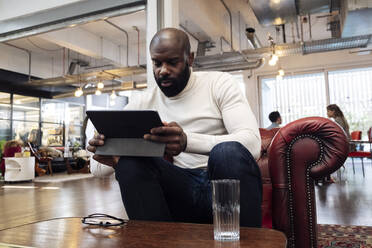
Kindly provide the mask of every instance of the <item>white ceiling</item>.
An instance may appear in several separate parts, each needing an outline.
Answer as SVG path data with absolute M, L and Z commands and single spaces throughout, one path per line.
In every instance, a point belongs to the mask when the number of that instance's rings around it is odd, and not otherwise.
M 130 44 L 137 44 L 137 31 L 135 31 L 133 27 L 135 26 L 139 29 L 140 33 L 140 38 L 141 42 L 145 41 L 146 35 L 146 11 L 140 11 L 132 14 L 120 16 L 108 19 L 111 22 L 123 29 L 128 33 Z M 119 45 L 126 45 L 125 34 L 121 31 L 109 24 L 104 21 L 98 21 L 90 23 L 80 26 L 84 29 L 101 37 L 104 37 L 109 40 Z
M 226 41 L 230 42 L 230 27 L 229 18 L 226 10 L 220 0 L 179 0 L 180 10 L 180 24 L 186 28 L 192 35 L 203 41 L 209 39 L 215 43 L 216 47 L 210 53 L 218 53 L 222 50 L 219 45 L 222 35 Z M 224 0 L 226 4 L 233 14 L 233 40 L 235 49 L 252 49 L 248 44 L 244 31 L 246 27 L 252 27 L 256 29 L 256 35 L 263 46 L 268 46 L 268 34 L 272 36 L 277 44 L 283 43 L 282 28 L 277 32 L 274 26 L 268 27 L 264 27 L 259 24 L 250 5 L 248 0 Z M 137 26 L 140 31 L 140 43 L 145 45 L 146 33 L 146 11 L 141 11 L 136 13 L 110 18 L 109 20 L 128 32 L 130 48 L 138 43 L 137 37 L 137 33 L 132 26 Z M 102 20 L 101 20 L 78 26 L 78 27 L 93 34 L 98 37 L 102 37 L 112 42 L 117 46 L 126 46 L 126 39 L 124 33 Z M 303 33 L 304 41 L 310 41 L 310 28 L 311 26 L 312 40 L 317 40 L 331 38 L 331 34 L 328 23 L 327 13 L 311 14 L 310 23 L 303 24 Z M 61 46 L 36 36 L 9 42 L 14 45 L 24 48 L 36 53 L 44 54 L 48 56 L 53 56 L 53 54 L 61 54 Z M 300 42 L 300 24 L 298 24 L 298 32 L 295 23 L 289 23 L 285 25 L 285 34 L 287 43 Z M 369 6 L 371 1 L 364 0 L 359 4 L 352 0 L 352 8 L 364 7 L 364 5 Z M 82 45 L 85 40 L 81 40 Z M 146 54 L 142 50 L 141 54 Z

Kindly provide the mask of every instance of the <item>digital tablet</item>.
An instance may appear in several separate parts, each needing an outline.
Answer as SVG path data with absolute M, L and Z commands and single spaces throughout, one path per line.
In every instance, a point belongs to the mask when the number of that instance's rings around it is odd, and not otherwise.
M 104 134 L 106 138 L 143 138 L 144 134 L 149 133 L 152 128 L 161 126 L 163 125 L 159 115 L 157 111 L 149 110 L 131 110 L 111 111 L 103 110 L 105 111 L 98 110 L 100 111 L 86 111 L 87 115 L 92 122 L 99 134 Z
M 165 144 L 146 140 L 143 138 L 144 134 L 148 134 L 152 128 L 162 126 L 162 123 L 158 113 L 156 111 L 148 110 L 138 110 L 134 111 L 130 110 L 124 110 L 122 111 L 86 111 L 87 115 L 92 122 L 98 133 L 105 135 L 105 142 L 103 146 L 97 146 L 95 154 L 100 155 L 125 156 L 159 157 L 164 156 Z

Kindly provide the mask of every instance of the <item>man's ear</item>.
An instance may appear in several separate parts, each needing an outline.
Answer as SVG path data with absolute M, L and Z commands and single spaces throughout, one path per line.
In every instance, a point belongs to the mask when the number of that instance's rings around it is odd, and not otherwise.
M 190 52 L 190 53 L 187 59 L 190 67 L 191 66 L 193 65 L 194 57 L 194 52 Z

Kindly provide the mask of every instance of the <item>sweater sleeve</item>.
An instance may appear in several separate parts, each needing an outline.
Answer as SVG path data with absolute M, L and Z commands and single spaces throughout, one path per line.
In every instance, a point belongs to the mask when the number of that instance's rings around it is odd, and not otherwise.
M 212 86 L 212 91 L 213 97 L 221 114 L 222 119 L 227 132 L 225 135 L 212 135 L 196 133 L 186 133 L 187 137 L 187 143 L 186 152 L 208 155 L 212 148 L 219 143 L 229 141 L 236 141 L 240 143 L 248 149 L 254 158 L 258 159 L 260 152 L 261 140 L 256 119 L 246 99 L 243 95 L 238 87 L 237 83 L 230 74 L 224 73 Z

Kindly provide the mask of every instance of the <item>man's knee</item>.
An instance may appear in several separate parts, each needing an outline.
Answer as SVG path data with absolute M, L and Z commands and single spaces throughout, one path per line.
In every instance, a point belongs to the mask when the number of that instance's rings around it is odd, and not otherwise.
M 218 144 L 211 150 L 208 163 L 208 169 L 211 179 L 216 177 L 233 178 L 237 178 L 237 176 L 244 172 L 250 171 L 255 174 L 259 175 L 258 167 L 255 160 L 249 151 L 240 143 L 235 141 L 225 142 Z
M 143 158 L 135 157 L 121 157 L 118 163 L 115 168 L 115 172 L 116 178 L 119 181 L 127 181 L 125 182 L 129 183 L 132 181 L 136 181 L 140 178 L 144 178 L 149 177 L 150 173 L 151 174 L 150 170 L 151 164 L 150 162 Z

